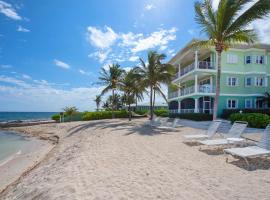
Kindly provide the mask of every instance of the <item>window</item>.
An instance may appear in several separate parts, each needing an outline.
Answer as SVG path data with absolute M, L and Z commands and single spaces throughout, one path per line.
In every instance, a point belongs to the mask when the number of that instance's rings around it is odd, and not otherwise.
M 238 103 L 237 100 L 233 99 L 228 99 L 227 102 L 227 108 L 230 109 L 236 109 L 238 107 Z
M 246 77 L 245 80 L 245 85 L 246 87 L 250 87 L 252 84 L 252 78 L 250 77 Z
M 266 77 L 257 77 L 255 78 L 256 82 L 255 80 L 255 86 L 262 87 L 267 87 L 268 83 L 267 84 L 268 80 Z
M 252 56 L 248 55 L 250 56 L 245 56 L 245 64 L 251 64 L 252 62 Z
M 238 84 L 238 79 L 235 77 L 228 77 L 227 80 L 227 85 L 232 86 L 237 86 Z
M 256 64 L 264 64 L 265 62 L 264 56 L 256 56 Z
M 248 108 L 252 108 L 252 99 L 245 99 L 245 108 L 250 109 Z
M 238 56 L 233 54 L 227 54 L 227 63 L 234 64 L 238 62 Z
M 264 108 L 264 101 L 261 99 L 257 99 L 256 102 L 256 107 L 257 109 L 261 109 Z

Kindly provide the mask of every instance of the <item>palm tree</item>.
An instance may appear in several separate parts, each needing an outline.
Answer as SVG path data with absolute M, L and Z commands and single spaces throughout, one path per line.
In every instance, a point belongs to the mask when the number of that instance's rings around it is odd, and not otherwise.
M 114 100 L 115 96 L 115 90 L 120 87 L 119 86 L 120 82 L 122 78 L 123 72 L 124 70 L 121 69 L 119 64 L 111 64 L 113 65 L 109 65 L 109 69 L 107 70 L 106 71 L 103 67 L 101 70 L 99 79 L 101 82 L 101 84 L 105 85 L 105 88 L 102 90 L 101 95 L 102 96 L 106 93 L 110 91 L 112 91 L 112 97 Z M 112 110 L 113 111 L 114 111 L 115 107 L 114 102 L 115 102 L 113 99 Z M 112 112 L 112 118 L 115 118 L 115 116 L 114 112 Z
M 96 104 L 97 109 L 95 110 L 99 111 L 99 109 L 101 101 L 101 95 L 96 95 L 95 99 L 94 100 Z
M 162 60 L 166 59 L 166 54 L 159 54 L 155 51 L 149 51 L 148 54 L 148 64 L 145 63 L 143 59 L 140 59 L 141 63 L 141 67 L 136 67 L 135 69 L 138 74 L 142 77 L 142 86 L 147 87 L 150 89 L 150 119 L 152 120 L 153 116 L 154 96 L 154 91 L 156 94 L 156 92 L 162 95 L 167 102 L 166 95 L 162 92 L 161 88 L 161 84 L 168 84 L 171 82 L 173 75 L 174 77 L 175 70 L 174 66 L 173 66 L 169 64 L 162 64 Z
M 217 69 L 216 88 L 216 92 L 214 104 L 213 119 L 217 119 L 217 109 L 219 100 L 220 90 L 221 59 L 222 52 L 227 50 L 231 46 L 236 43 L 254 43 L 257 39 L 257 35 L 253 29 L 248 28 L 248 25 L 255 20 L 263 18 L 270 10 L 270 0 L 260 0 L 255 3 L 251 7 L 241 14 L 243 7 L 253 1 L 249 0 L 220 0 L 217 10 L 214 10 L 212 6 L 212 0 L 204 0 L 204 3 L 196 2 L 195 5 L 196 16 L 195 19 L 197 23 L 201 26 L 203 34 L 204 32 L 208 39 L 193 42 L 192 47 L 207 47 L 214 46 L 217 53 Z
M 129 116 L 129 121 L 131 121 L 131 104 L 135 102 L 136 95 L 138 92 L 136 81 L 140 80 L 140 75 L 137 73 L 136 73 L 135 69 L 133 69 L 128 72 L 125 73 L 125 76 L 123 80 L 121 85 L 121 89 L 124 93 L 124 95 L 122 95 L 126 98 L 124 98 L 125 102 L 128 106 Z
M 70 116 L 70 120 L 68 121 L 71 121 L 72 116 L 76 114 L 78 111 L 78 109 L 74 106 L 70 107 L 66 107 L 63 109 L 64 111 L 67 116 Z

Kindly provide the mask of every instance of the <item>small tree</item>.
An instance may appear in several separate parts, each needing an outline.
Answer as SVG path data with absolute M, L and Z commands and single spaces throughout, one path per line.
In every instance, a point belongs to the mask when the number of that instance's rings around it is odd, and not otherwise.
M 101 95 L 96 95 L 95 99 L 94 100 L 96 104 L 96 110 L 99 111 L 100 104 L 101 102 Z
M 75 106 L 69 107 L 68 106 L 63 109 L 66 115 L 70 117 L 70 120 L 68 121 L 71 121 L 72 116 L 76 114 L 78 111 L 78 110 Z

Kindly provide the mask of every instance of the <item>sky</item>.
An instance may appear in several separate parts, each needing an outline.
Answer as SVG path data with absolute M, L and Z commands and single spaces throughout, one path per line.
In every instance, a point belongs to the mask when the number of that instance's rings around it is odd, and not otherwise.
M 166 62 L 172 57 L 193 38 L 201 38 L 200 28 L 194 21 L 194 1 L 190 0 L 83 0 L 48 0 L 44 1 L 28 0 L 0 0 L 0 111 L 60 111 L 66 106 L 75 106 L 82 111 L 95 109 L 94 97 L 99 94 L 103 87 L 98 83 L 99 71 L 103 66 L 106 70 L 110 64 L 118 62 L 125 71 L 139 64 L 139 58 L 145 59 L 149 50 L 156 50 L 167 55 Z M 262 20 L 258 20 L 249 26 L 257 30 L 261 42 L 270 43 L 270 18 L 268 17 Z M 216 8 L 219 0 L 213 0 L 213 4 Z M 162 102 L 162 98 L 158 96 L 157 101 Z M 163 90 L 166 94 L 166 86 Z M 144 101 L 148 101 L 147 96 Z

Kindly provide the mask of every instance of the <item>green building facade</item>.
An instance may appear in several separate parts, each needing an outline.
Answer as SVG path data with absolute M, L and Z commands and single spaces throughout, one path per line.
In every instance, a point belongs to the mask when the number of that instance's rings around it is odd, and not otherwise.
M 221 66 L 221 81 L 220 98 L 218 108 L 218 115 L 220 116 L 224 109 L 264 109 L 267 105 L 263 102 L 264 92 L 270 92 L 270 45 L 262 44 L 251 45 L 239 44 L 222 53 Z M 212 113 L 215 93 L 216 77 L 217 70 L 216 63 L 216 52 L 214 48 L 196 50 L 189 47 L 191 42 L 174 56 L 169 62 L 177 68 L 177 72 L 172 82 L 173 84 L 179 87 L 169 87 L 168 92 L 169 108 L 171 113 Z

